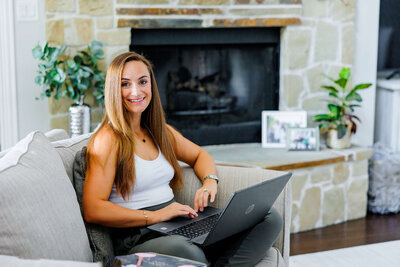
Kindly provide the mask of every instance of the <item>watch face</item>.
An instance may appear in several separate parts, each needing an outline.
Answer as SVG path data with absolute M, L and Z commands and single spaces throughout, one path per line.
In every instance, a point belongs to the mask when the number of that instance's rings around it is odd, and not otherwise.
M 218 181 L 219 180 L 217 176 L 213 175 L 215 176 L 212 176 L 212 178 Z
M 217 181 L 218 184 L 219 180 L 217 176 L 212 174 L 211 175 L 207 175 L 204 179 L 203 181 L 206 179 L 213 179 Z

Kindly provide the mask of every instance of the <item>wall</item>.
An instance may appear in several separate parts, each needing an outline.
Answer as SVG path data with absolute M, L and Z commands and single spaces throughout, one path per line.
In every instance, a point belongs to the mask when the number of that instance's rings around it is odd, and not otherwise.
M 41 40 L 45 40 L 45 5 L 44 1 L 37 1 L 38 5 L 38 20 L 19 20 L 15 14 L 15 43 L 16 65 L 18 117 L 19 139 L 23 138 L 30 132 L 34 130 L 39 130 L 44 132 L 50 130 L 50 118 L 48 110 L 48 104 L 47 99 L 41 100 L 35 100 L 35 98 L 40 96 L 41 88 L 34 83 L 37 67 L 37 60 L 32 57 L 31 49 Z M 16 10 L 15 5 L 13 10 Z M 18 2 L 17 0 L 14 4 Z
M 354 84 L 362 83 L 372 83 L 371 87 L 360 92 L 361 97 L 363 98 L 362 107 L 356 111 L 356 115 L 360 118 L 362 122 L 358 127 L 356 135 L 352 139 L 352 143 L 363 146 L 372 146 L 374 142 L 375 114 L 375 109 L 376 83 L 378 44 L 379 18 L 380 0 L 357 0 L 356 27 L 354 58 Z
M 367 209 L 368 175 L 368 161 L 372 155 L 372 150 L 361 148 L 352 148 L 338 151 L 345 157 L 345 161 L 334 164 L 330 164 L 309 168 L 290 170 L 293 174 L 291 179 L 292 189 L 292 215 L 291 232 L 294 233 L 322 227 L 347 221 L 366 217 Z
M 355 13 L 355 0 L 344 0 L 340 1 L 334 0 L 329 1 L 313 0 L 304 0 L 303 5 L 302 24 L 289 26 L 284 28 L 282 39 L 281 84 L 281 110 L 296 110 L 303 109 L 308 111 L 308 122 L 309 126 L 314 125 L 312 121 L 312 116 L 318 113 L 327 111 L 326 102 L 321 99 L 327 99 L 327 91 L 320 86 L 331 82 L 322 74 L 326 74 L 336 79 L 341 68 L 353 66 L 354 27 Z
M 0 150 L 13 146 L 18 141 L 17 108 L 17 96 L 15 70 L 15 46 L 14 25 L 13 2 L 12 0 L 0 1 Z

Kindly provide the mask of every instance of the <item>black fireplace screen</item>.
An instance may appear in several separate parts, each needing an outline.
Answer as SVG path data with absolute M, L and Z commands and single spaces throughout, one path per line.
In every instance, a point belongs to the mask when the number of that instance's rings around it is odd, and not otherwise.
M 153 64 L 160 95 L 166 114 L 168 123 L 175 127 L 185 136 L 200 145 L 254 142 L 261 142 L 261 110 L 278 110 L 279 94 L 278 78 L 279 74 L 279 29 L 272 28 L 262 29 L 252 28 L 245 31 L 241 29 L 173 29 L 141 30 L 133 29 L 131 49 L 146 56 Z

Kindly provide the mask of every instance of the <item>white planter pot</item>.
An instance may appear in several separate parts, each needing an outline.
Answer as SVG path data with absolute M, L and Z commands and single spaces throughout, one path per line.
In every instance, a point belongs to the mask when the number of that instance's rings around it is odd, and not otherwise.
M 350 143 L 351 132 L 348 128 L 346 131 L 345 135 L 340 139 L 337 138 L 338 134 L 337 130 L 335 129 L 330 129 L 328 133 L 327 144 L 328 147 L 336 149 L 341 149 L 350 147 L 351 144 Z

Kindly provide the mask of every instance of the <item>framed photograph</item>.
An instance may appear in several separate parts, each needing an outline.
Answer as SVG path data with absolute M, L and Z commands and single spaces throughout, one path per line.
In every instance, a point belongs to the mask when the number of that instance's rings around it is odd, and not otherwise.
M 287 129 L 294 128 L 307 127 L 307 115 L 306 111 L 262 111 L 262 147 L 271 148 L 285 148 L 287 140 Z
M 319 128 L 317 127 L 315 128 L 290 128 L 288 129 L 287 138 L 287 146 L 290 151 L 314 151 L 319 150 Z

